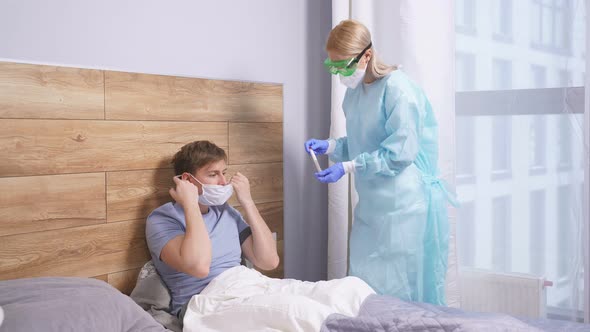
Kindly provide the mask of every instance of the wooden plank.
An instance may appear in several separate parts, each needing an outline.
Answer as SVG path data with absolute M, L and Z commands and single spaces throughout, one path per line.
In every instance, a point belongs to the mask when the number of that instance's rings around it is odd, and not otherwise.
M 107 221 L 112 222 L 131 219 L 144 219 L 157 207 L 172 200 L 167 191 L 173 186 L 172 178 L 174 172 L 170 169 L 161 169 L 159 170 L 147 170 L 116 172 L 107 172 Z M 282 163 L 269 163 L 265 164 L 232 165 L 228 167 L 228 174 L 232 175 L 239 171 L 249 178 L 252 196 L 256 203 L 281 202 L 283 197 Z M 229 201 L 232 206 L 239 205 L 235 195 Z M 269 207 L 269 213 L 277 213 L 275 205 Z
M 229 123 L 229 147 L 228 151 L 229 157 L 230 164 L 241 164 L 271 162 L 279 162 L 283 160 L 283 123 Z
M 174 170 L 170 169 L 157 169 L 159 170 L 107 172 L 107 221 L 110 222 L 134 219 L 145 219 L 154 209 L 163 204 L 172 200 L 168 191 L 173 185 Z
M 0 178 L 0 236 L 96 224 L 106 222 L 105 185 L 105 173 L 88 173 L 82 174 L 6 178 Z
M 112 273 L 140 267 L 150 258 L 145 241 L 145 220 L 139 220 L 129 221 L 32 233 L 4 236 L 0 238 L 0 280 L 28 277 L 51 276 L 65 276 L 88 277 Z
M 0 62 L 0 118 L 43 118 L 76 119 L 104 119 L 104 84 L 103 71 L 97 70 L 72 68 L 4 62 Z
M 261 203 L 276 202 L 283 201 L 283 163 L 266 163 L 263 164 L 230 165 L 228 168 L 228 174 L 232 175 L 239 171 L 249 179 L 252 197 L 257 204 Z M 229 203 L 234 206 L 239 205 L 235 194 L 230 198 Z
M 77 120 L 22 120 L 6 119 L 0 121 L 0 158 L 0 177 L 13 176 L 71 173 L 159 168 L 168 168 L 172 157 L 184 144 L 197 140 L 209 139 L 221 147 L 227 147 L 227 123 L 203 123 L 119 121 Z
M 108 274 L 108 283 L 126 295 L 130 295 L 135 287 L 139 272 L 142 268 L 137 268 L 129 270 L 113 273 Z
M 265 221 L 270 230 L 277 233 L 277 240 L 283 240 L 284 236 L 283 219 L 284 217 L 283 202 L 274 202 L 270 203 L 255 204 L 257 207 L 261 215 Z M 236 206 L 236 209 L 244 216 L 244 209 L 240 206 Z
M 282 86 L 276 84 L 241 82 L 210 80 L 193 78 L 105 71 L 105 107 L 107 119 L 132 120 L 209 121 L 276 122 L 282 122 Z

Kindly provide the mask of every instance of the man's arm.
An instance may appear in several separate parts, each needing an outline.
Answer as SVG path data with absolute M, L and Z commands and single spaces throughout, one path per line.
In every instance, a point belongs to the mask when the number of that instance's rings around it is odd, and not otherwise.
M 279 264 L 279 258 L 277 252 L 276 243 L 270 230 L 261 216 L 251 197 L 249 182 L 245 176 L 238 172 L 232 179 L 231 182 L 235 190 L 238 200 L 244 211 L 244 218 L 246 222 L 250 227 L 252 235 L 247 238 L 242 245 L 242 250 L 246 258 L 259 268 L 265 270 L 274 270 Z
M 178 236 L 169 241 L 163 248 L 160 255 L 160 259 L 170 266 L 178 271 L 200 278 L 206 277 L 209 273 L 211 261 L 211 243 L 198 204 L 198 189 L 188 181 L 182 180 L 175 177 L 176 188 L 170 188 L 170 194 L 173 199 L 183 207 L 186 221 L 186 234 Z

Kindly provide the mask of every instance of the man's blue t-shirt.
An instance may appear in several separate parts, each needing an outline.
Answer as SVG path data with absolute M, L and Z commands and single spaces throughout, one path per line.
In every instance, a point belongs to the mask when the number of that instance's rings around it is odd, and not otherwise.
M 192 296 L 201 292 L 211 280 L 227 269 L 240 265 L 241 261 L 241 244 L 251 233 L 250 229 L 239 212 L 227 204 L 209 207 L 209 211 L 202 216 L 208 232 L 212 247 L 212 257 L 209 275 L 202 279 L 177 271 L 162 261 L 160 255 L 163 248 L 169 241 L 180 235 L 184 235 L 186 231 L 186 225 L 184 211 L 180 204 L 172 203 L 166 203 L 153 211 L 147 218 L 146 231 L 146 239 L 153 262 L 162 279 L 169 289 L 172 297 L 171 314 L 177 314 L 181 308 Z

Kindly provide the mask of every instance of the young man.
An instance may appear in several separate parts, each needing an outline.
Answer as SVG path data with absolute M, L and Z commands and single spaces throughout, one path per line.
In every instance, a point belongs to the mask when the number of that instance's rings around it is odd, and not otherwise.
M 175 155 L 172 161 L 176 175 L 173 179 L 176 186 L 168 191 L 176 203 L 167 203 L 154 210 L 147 218 L 146 237 L 152 260 L 160 276 L 171 292 L 171 313 L 182 319 L 188 303 L 192 296 L 201 292 L 214 278 L 230 268 L 240 265 L 242 254 L 257 267 L 264 270 L 271 270 L 277 267 L 279 262 L 275 241 L 270 231 L 253 202 L 248 179 L 238 172 L 228 183 L 226 178 L 227 158 L 225 151 L 209 141 L 195 141 L 184 146 Z M 245 211 L 244 217 L 226 202 L 234 191 L 239 203 Z

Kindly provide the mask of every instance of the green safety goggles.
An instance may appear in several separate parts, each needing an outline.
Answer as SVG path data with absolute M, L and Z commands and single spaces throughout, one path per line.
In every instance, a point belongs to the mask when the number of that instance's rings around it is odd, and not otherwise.
M 324 61 L 324 65 L 327 71 L 331 74 L 335 75 L 339 74 L 342 76 L 351 76 L 355 71 L 358 65 L 358 63 L 367 50 L 371 48 L 372 44 L 373 43 L 369 43 L 369 44 L 360 54 L 353 58 L 342 60 L 337 61 L 333 61 L 328 58 Z

